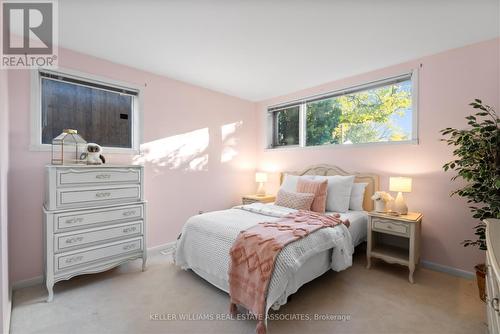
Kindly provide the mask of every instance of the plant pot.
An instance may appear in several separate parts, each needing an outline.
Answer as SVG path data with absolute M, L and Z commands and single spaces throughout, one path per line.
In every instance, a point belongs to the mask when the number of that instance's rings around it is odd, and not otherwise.
M 378 200 L 374 201 L 375 205 L 373 206 L 375 206 L 374 208 L 376 212 L 385 212 L 387 211 L 386 204 L 387 203 L 382 200 Z
M 484 264 L 479 264 L 474 267 L 476 271 L 477 284 L 478 286 L 480 299 L 484 302 L 486 302 L 485 278 L 486 274 L 486 265 Z

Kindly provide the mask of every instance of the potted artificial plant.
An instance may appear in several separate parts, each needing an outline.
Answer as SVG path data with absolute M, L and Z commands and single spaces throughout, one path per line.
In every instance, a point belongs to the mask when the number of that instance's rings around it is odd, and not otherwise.
M 466 198 L 473 217 L 479 220 L 478 224 L 474 227 L 475 233 L 475 239 L 462 241 L 464 246 L 475 246 L 482 250 L 486 250 L 485 229 L 484 218 L 500 218 L 500 179 L 499 175 L 500 169 L 500 120 L 493 108 L 484 104 L 477 99 L 469 105 L 478 110 L 475 114 L 467 117 L 469 128 L 464 130 L 459 130 L 452 128 L 448 128 L 441 130 L 442 135 L 449 138 L 441 140 L 454 147 L 453 153 L 456 159 L 446 163 L 443 167 L 444 171 L 451 170 L 457 171 L 457 175 L 452 178 L 453 181 L 459 177 L 466 181 L 466 185 L 452 192 L 451 195 L 458 195 Z M 481 300 L 485 301 L 485 264 L 479 264 L 475 266 Z

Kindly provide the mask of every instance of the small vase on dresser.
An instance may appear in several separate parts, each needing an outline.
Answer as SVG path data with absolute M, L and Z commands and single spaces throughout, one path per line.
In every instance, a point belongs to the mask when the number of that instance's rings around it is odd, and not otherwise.
M 375 208 L 373 209 L 377 212 L 383 213 L 387 211 L 387 206 L 385 201 L 381 200 L 378 200 L 374 201 Z
M 144 173 L 143 166 L 104 165 L 98 166 L 76 165 L 47 165 L 46 170 L 46 187 L 44 209 L 44 248 L 45 280 L 48 293 L 48 303 L 53 299 L 53 287 L 56 282 L 69 279 L 78 275 L 102 272 L 131 260 L 142 259 L 142 268 L 144 272 L 147 258 L 145 237 L 146 233 L 146 206 L 143 183 Z

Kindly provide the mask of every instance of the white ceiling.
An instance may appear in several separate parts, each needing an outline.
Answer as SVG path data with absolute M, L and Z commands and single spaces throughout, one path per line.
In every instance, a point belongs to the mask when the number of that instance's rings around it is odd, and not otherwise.
M 374 0 L 290 1 L 190 1 L 147 1 L 61 0 L 59 4 L 59 18 L 60 44 L 64 47 L 208 88 L 253 101 L 257 101 L 427 55 L 499 36 L 499 0 Z

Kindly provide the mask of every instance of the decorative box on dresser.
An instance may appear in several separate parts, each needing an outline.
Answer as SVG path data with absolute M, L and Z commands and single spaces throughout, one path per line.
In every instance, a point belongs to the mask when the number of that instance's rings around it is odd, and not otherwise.
M 101 272 L 131 260 L 142 258 L 142 270 L 145 270 L 147 257 L 145 237 L 146 233 L 146 205 L 143 186 L 144 170 L 142 166 L 104 165 L 97 166 L 77 165 L 66 166 L 49 164 L 46 168 L 46 188 L 44 208 L 44 250 L 45 278 L 49 303 L 53 298 L 53 286 L 56 282 L 69 279 L 77 275 Z
M 486 260 L 486 303 L 488 324 L 489 334 L 500 334 L 500 219 L 489 219 L 486 221 L 486 241 L 487 245 Z

